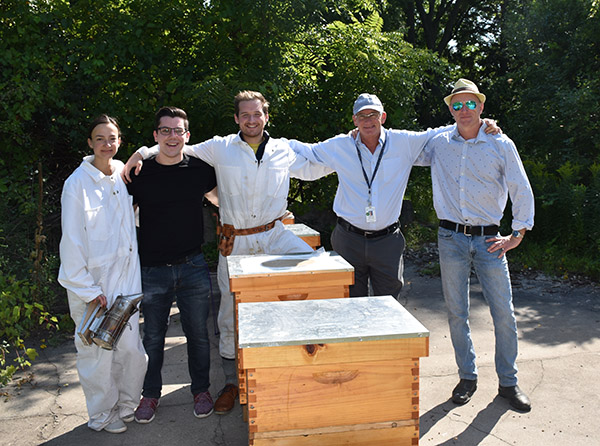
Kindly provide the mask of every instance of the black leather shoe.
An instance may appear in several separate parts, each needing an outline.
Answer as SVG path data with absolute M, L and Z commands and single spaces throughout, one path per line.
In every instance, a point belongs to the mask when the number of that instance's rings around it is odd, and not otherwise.
M 499 395 L 504 398 L 508 399 L 511 406 L 521 411 L 525 412 L 529 412 L 531 409 L 531 404 L 530 400 L 526 394 L 518 386 L 511 386 L 507 387 L 499 386 Z
M 452 400 L 455 404 L 462 405 L 466 404 L 470 400 L 472 396 L 475 392 L 477 388 L 477 380 L 473 380 L 461 379 L 457 386 L 454 389 L 452 393 Z

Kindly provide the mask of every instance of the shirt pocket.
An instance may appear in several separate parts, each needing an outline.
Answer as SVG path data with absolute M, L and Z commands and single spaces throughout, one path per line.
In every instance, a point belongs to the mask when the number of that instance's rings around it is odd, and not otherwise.
M 241 167 L 238 166 L 216 165 L 217 175 L 217 182 L 219 193 L 229 196 L 241 196 L 243 180 L 242 176 L 243 176 Z
M 97 207 L 88 209 L 85 210 L 86 228 L 89 240 L 98 240 L 102 241 L 107 240 L 110 236 L 111 232 L 110 230 L 108 217 L 106 209 L 102 205 Z
M 268 169 L 267 184 L 267 195 L 274 198 L 287 197 L 289 190 L 289 180 L 288 169 L 284 168 L 276 168 L 272 167 Z

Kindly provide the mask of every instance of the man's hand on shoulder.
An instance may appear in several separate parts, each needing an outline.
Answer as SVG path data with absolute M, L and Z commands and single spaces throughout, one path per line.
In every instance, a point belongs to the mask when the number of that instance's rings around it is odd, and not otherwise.
M 126 184 L 131 183 L 130 171 L 135 168 L 134 174 L 138 176 L 142 168 L 143 164 L 143 160 L 142 156 L 138 153 L 134 152 L 127 161 L 121 173 L 121 177 Z
M 492 119 L 486 118 L 482 120 L 486 123 L 486 127 L 484 130 L 486 134 L 491 134 L 495 135 L 498 134 L 502 134 L 502 129 L 498 126 L 496 121 Z

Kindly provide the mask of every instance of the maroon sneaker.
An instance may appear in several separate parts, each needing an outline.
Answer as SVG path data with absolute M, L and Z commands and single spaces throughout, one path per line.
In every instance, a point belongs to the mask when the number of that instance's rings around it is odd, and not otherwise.
M 213 401 L 210 393 L 208 391 L 194 395 L 194 413 L 195 417 L 199 418 L 203 418 L 207 417 L 213 413 Z
M 135 421 L 142 424 L 150 423 L 154 419 L 156 410 L 159 404 L 159 399 L 155 398 L 150 398 L 142 397 L 138 407 L 135 411 Z

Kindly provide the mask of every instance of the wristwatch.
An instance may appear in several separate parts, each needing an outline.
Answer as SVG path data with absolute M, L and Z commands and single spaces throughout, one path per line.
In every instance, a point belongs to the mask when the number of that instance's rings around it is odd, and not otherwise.
M 522 238 L 523 236 L 520 231 L 514 230 L 512 233 L 512 237 L 515 238 Z

